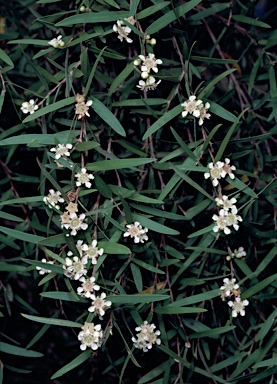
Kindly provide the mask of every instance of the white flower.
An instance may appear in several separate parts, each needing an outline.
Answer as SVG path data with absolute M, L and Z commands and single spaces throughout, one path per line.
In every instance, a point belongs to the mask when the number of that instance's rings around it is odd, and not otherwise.
M 94 323 L 89 323 L 85 322 L 84 327 L 83 325 L 82 330 L 78 335 L 78 340 L 81 341 L 80 349 L 83 351 L 86 350 L 87 347 L 93 349 L 91 350 L 96 350 L 100 347 L 101 347 L 103 335 L 103 332 L 101 328 L 101 324 L 94 325 Z
M 135 348 L 141 349 L 145 352 L 146 352 L 150 349 L 151 349 L 154 344 L 160 345 L 161 344 L 161 340 L 156 337 L 160 335 L 160 331 L 158 330 L 154 332 L 154 329 L 157 327 L 153 324 L 150 324 L 149 325 L 147 321 L 143 321 L 145 322 L 139 327 L 134 328 L 138 332 L 136 336 L 138 338 L 132 337 L 133 344 L 134 343 Z
M 200 126 L 203 125 L 205 117 L 207 119 L 210 119 L 211 115 L 208 113 L 207 112 L 210 106 L 211 105 L 207 102 L 200 110 L 199 121 L 198 123 Z
M 184 111 L 182 113 L 182 117 L 186 117 L 189 114 L 191 114 L 196 117 L 200 117 L 200 112 L 204 106 L 202 100 L 196 100 L 196 96 L 195 95 L 191 95 L 188 100 L 181 104 L 182 107 L 184 107 Z
M 48 208 L 53 208 L 59 209 L 60 207 L 58 204 L 58 202 L 63 203 L 64 201 L 64 200 L 61 196 L 61 192 L 59 191 L 55 192 L 52 188 L 51 190 L 50 188 L 48 196 L 45 196 L 43 199 L 44 203 L 50 207 Z
M 65 158 L 70 156 L 70 154 L 69 150 L 73 148 L 72 144 L 68 144 L 70 143 L 66 144 L 58 144 L 57 146 L 50 149 L 51 152 L 55 152 L 55 159 L 57 160 L 63 157 Z
M 147 81 L 141 80 L 139 81 L 139 85 L 136 86 L 143 91 L 155 90 L 157 87 L 161 82 L 161 80 L 160 80 L 156 82 L 156 80 L 153 76 L 149 76 L 146 80 Z
M 67 223 L 63 223 L 62 221 L 61 226 L 62 228 L 71 229 L 71 235 L 74 236 L 76 235 L 78 230 L 83 229 L 81 230 L 86 230 L 88 226 L 89 225 L 83 222 L 85 219 L 85 214 L 82 214 L 78 216 L 75 212 L 70 212 L 69 215 L 68 221 Z
M 59 48 L 64 46 L 64 42 L 62 40 L 62 35 L 60 35 L 56 38 L 53 38 L 52 40 L 47 43 L 55 48 Z
M 38 106 L 36 105 L 34 100 L 32 99 L 28 102 L 23 102 L 21 108 L 22 112 L 25 114 L 29 113 L 32 114 L 38 109 Z
M 88 174 L 86 168 L 82 168 L 80 173 L 75 174 L 76 179 L 77 177 L 76 186 L 80 187 L 83 183 L 88 188 L 90 188 L 92 184 L 91 183 L 89 180 L 93 180 L 94 178 L 95 177 L 91 174 Z
M 64 208 L 69 212 L 78 212 L 78 204 L 71 202 Z
M 91 244 L 92 245 L 82 244 L 81 247 L 82 248 L 80 248 L 84 256 L 85 256 L 89 259 L 91 259 L 92 264 L 97 264 L 97 258 L 103 254 L 104 250 L 103 248 L 98 249 L 97 244 L 97 240 L 93 240 Z
M 51 273 L 53 271 L 42 267 L 36 266 L 36 268 L 39 272 L 39 274 L 43 275 L 47 273 Z M 44 258 L 40 261 L 46 264 L 54 264 L 54 262 L 52 261 L 47 261 L 46 258 Z
M 234 253 L 234 257 L 239 258 L 246 256 L 246 252 L 245 252 L 243 247 L 239 247 L 239 248 L 234 250 L 233 255 Z
M 94 103 L 92 102 L 94 101 L 90 100 L 85 103 L 86 102 L 79 102 L 76 104 L 75 105 L 75 114 L 79 115 L 77 119 L 80 119 L 86 116 L 90 117 L 90 114 L 88 113 L 89 107 Z
M 212 218 L 216 223 L 217 224 L 213 227 L 213 231 L 215 232 L 219 232 L 217 231 L 223 230 L 225 234 L 230 234 L 231 232 L 231 231 L 228 227 L 228 225 L 227 216 L 218 215 L 220 216 L 218 216 L 214 214 L 212 217 Z
M 227 173 L 229 175 L 232 180 L 233 178 L 234 180 L 235 176 L 232 172 L 232 171 L 237 169 L 236 168 L 235 166 L 231 166 L 229 165 L 230 163 L 230 159 L 226 158 L 225 159 L 225 164 L 223 165 L 223 169 L 224 175 L 221 176 L 224 177 L 225 177 Z
M 89 295 L 92 300 L 92 304 L 88 309 L 89 312 L 93 312 L 101 318 L 105 313 L 105 309 L 106 311 L 111 305 L 112 304 L 111 301 L 105 301 L 106 295 L 103 291 L 100 296 L 96 296 L 93 294 Z
M 72 260 L 68 257 L 66 257 L 65 261 L 65 265 L 63 265 L 64 272 L 65 276 L 69 277 L 70 279 L 79 280 L 82 276 L 87 274 L 87 269 L 85 268 L 87 263 L 87 259 L 86 257 L 80 258 L 76 256 L 74 256 Z
M 213 186 L 217 186 L 218 184 L 218 179 L 222 178 L 220 177 L 225 177 L 226 173 L 223 169 L 224 165 L 224 163 L 220 161 L 217 161 L 216 164 L 213 164 L 212 162 L 208 164 L 209 172 L 204 173 L 205 180 L 206 179 L 211 178 Z
M 132 224 L 126 225 L 127 230 L 128 228 L 127 232 L 126 232 L 122 235 L 125 237 L 131 236 L 129 237 L 134 238 L 134 242 L 137 243 L 141 242 L 142 244 L 143 242 L 148 240 L 148 236 L 145 234 L 148 232 L 148 228 L 142 228 L 141 224 L 137 221 Z
M 220 287 L 220 294 L 223 301 L 226 299 L 224 298 L 234 294 L 235 296 L 239 296 L 240 294 L 239 286 L 236 282 L 235 284 L 236 280 L 235 278 L 232 279 L 226 278 L 223 279 L 224 285 Z
M 236 297 L 234 303 L 233 301 L 229 301 L 228 304 L 232 309 L 232 315 L 233 317 L 237 317 L 238 313 L 242 316 L 245 316 L 245 305 L 246 307 L 249 303 L 249 301 L 248 300 L 244 300 L 242 301 L 240 297 Z
M 156 59 L 154 54 L 150 53 L 147 55 L 149 56 L 139 55 L 139 57 L 142 62 L 141 69 L 142 72 L 150 73 L 151 70 L 156 73 L 158 73 L 158 70 L 157 65 L 163 64 L 161 59 Z
M 227 218 L 227 225 L 229 226 L 233 226 L 233 228 L 237 231 L 239 228 L 238 221 L 242 222 L 243 221 L 241 217 L 241 216 L 231 213 L 228 213 Z
M 118 37 L 121 42 L 122 42 L 124 38 L 128 43 L 132 43 L 134 41 L 127 36 L 130 34 L 131 30 L 128 26 L 124 26 L 124 24 L 122 20 L 117 20 L 117 24 L 114 24 L 113 27 L 114 32 L 118 33 Z
M 228 196 L 224 195 L 223 194 L 222 199 L 218 198 L 215 198 L 215 200 L 217 204 L 217 206 L 221 207 L 225 211 L 226 211 L 228 214 L 229 210 L 234 214 L 238 213 L 236 212 L 238 211 L 236 205 L 235 207 L 235 203 L 238 201 L 234 198 L 228 199 Z
M 87 279 L 83 276 L 78 280 L 83 283 L 82 284 L 80 288 L 79 286 L 77 289 L 77 293 L 82 296 L 87 298 L 91 298 L 92 292 L 95 290 L 99 290 L 100 288 L 100 286 L 96 284 L 95 283 L 95 277 L 91 277 Z

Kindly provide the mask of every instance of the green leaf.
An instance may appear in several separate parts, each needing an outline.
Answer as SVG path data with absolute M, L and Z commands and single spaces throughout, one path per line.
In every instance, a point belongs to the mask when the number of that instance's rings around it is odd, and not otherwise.
M 97 114 L 116 132 L 120 135 L 125 137 L 126 135 L 125 131 L 121 124 L 118 120 L 106 106 L 99 100 L 93 97 L 92 98 L 93 102 L 92 107 Z
M 131 254 L 131 250 L 127 247 L 124 245 L 113 242 L 107 242 L 101 241 L 97 243 L 98 248 L 102 248 L 104 249 L 104 253 L 111 254 Z
M 254 369 L 264 367 L 268 367 L 274 365 L 272 366 L 277 366 L 277 357 L 273 357 L 273 358 L 268 359 L 258 363 L 253 366 Z
M 207 310 L 202 308 L 192 307 L 187 307 L 169 306 L 159 306 L 154 309 L 155 312 L 159 314 L 186 314 L 199 313 L 206 312 Z
M 245 111 L 242 111 L 234 123 L 228 131 L 220 146 L 216 155 L 214 159 L 214 163 L 215 162 L 219 161 L 222 157 L 225 150 L 229 142 L 232 135 L 240 120 L 243 115 L 247 110 L 243 110 Z
M 69 98 L 59 101 L 56 102 L 45 107 L 39 109 L 35 112 L 34 113 L 27 116 L 23 121 L 23 123 L 26 123 L 34 120 L 51 112 L 53 112 L 60 109 L 64 107 L 72 104 L 76 102 L 75 99 L 75 97 L 69 97 Z
M 197 99 L 199 99 L 201 100 L 215 85 L 216 84 L 233 72 L 237 69 L 229 69 L 219 75 L 214 79 L 201 91 L 197 97 Z
M 233 179 L 231 179 L 228 175 L 226 178 L 226 181 L 230 184 L 234 186 L 241 191 L 242 191 L 246 194 L 254 198 L 258 198 L 258 195 L 244 183 L 237 177 L 236 177 Z
M 133 277 L 136 287 L 137 291 L 140 292 L 143 290 L 143 286 L 142 277 L 140 270 L 140 268 L 136 265 L 134 263 L 130 263 L 130 267 L 132 272 Z
M 218 104 L 212 101 L 209 101 L 210 106 L 209 111 L 210 112 L 226 120 L 231 122 L 235 122 L 236 120 L 236 116 Z
M 34 143 L 36 146 L 51 145 L 56 145 L 57 141 L 61 143 L 67 143 L 72 133 L 71 131 L 64 131 L 54 134 L 25 134 L 11 137 L 0 141 L 0 146 L 12 145 L 19 144 L 26 144 L 34 146 Z M 77 131 L 76 130 L 73 137 L 77 136 L 81 132 Z
M 25 258 L 22 258 L 22 262 L 23 261 L 31 265 L 39 266 L 39 267 L 48 269 L 57 273 L 63 274 L 63 270 L 62 266 L 54 264 L 46 264 L 46 263 L 34 260 L 30 260 Z
M 75 147 L 76 150 L 80 152 L 87 151 L 91 149 L 93 149 L 100 146 L 100 144 L 94 141 L 82 141 L 84 142 L 79 142 Z
M 247 16 L 241 15 L 234 15 L 232 16 L 233 20 L 244 23 L 249 24 L 255 26 L 266 28 L 270 28 L 272 27 L 268 24 L 263 22 L 256 19 L 251 18 Z
M 151 158 L 127 158 L 129 159 L 125 159 L 105 160 L 96 162 L 89 164 L 86 165 L 87 170 L 94 171 L 105 171 L 109 170 L 122 169 L 126 168 L 135 167 L 150 163 L 155 161 L 155 159 Z
M 210 291 L 209 291 L 199 294 L 184 298 L 185 299 L 178 300 L 168 306 L 182 306 L 189 305 L 204 301 L 209 300 L 218 296 L 219 296 L 219 289 L 215 289 Z
M 133 258 L 132 261 L 143 268 L 151 272 L 161 274 L 165 274 L 165 272 L 147 263 L 146 263 L 143 261 Z
M 49 46 L 48 42 L 47 40 L 33 39 L 18 39 L 10 41 L 6 44 L 19 44 L 32 45 L 45 46 Z
M 53 325 L 69 327 L 76 328 L 81 328 L 82 326 L 82 324 L 66 320 L 50 318 L 47 318 L 35 316 L 24 314 L 22 313 L 21 315 L 29 320 L 35 321 L 40 323 Z
M 247 290 L 242 293 L 241 296 L 242 300 L 247 299 L 252 296 L 258 292 L 262 291 L 263 289 L 277 280 L 277 274 L 274 274 L 265 279 L 257 284 L 256 284 Z
M 146 140 L 147 138 L 158 130 L 171 120 L 181 113 L 183 111 L 183 107 L 180 105 L 177 106 L 165 114 L 161 117 L 152 125 L 149 128 L 145 133 L 143 136 L 142 140 Z
M 146 227 L 151 230 L 159 233 L 171 235 L 177 235 L 180 233 L 174 229 L 168 227 L 158 223 L 155 221 L 147 218 L 138 214 L 133 214 L 133 217 L 135 221 L 139 221 L 142 226 Z
M 114 304 L 130 304 L 134 305 L 135 304 L 145 303 L 149 303 L 165 300 L 171 297 L 169 295 L 153 294 L 144 294 L 128 295 L 120 294 L 122 295 L 107 296 L 106 300 L 110 301 Z
M 65 374 L 66 373 L 82 364 L 84 361 L 88 360 L 91 356 L 91 352 L 88 348 L 88 350 L 84 351 L 78 356 L 73 360 L 60 369 L 53 375 L 52 374 L 51 380 L 53 380 Z
M 184 15 L 200 3 L 203 0 L 192 0 L 187 3 L 182 5 L 175 8 L 171 11 L 168 12 L 157 20 L 156 20 L 146 29 L 145 33 L 151 34 L 155 33 L 159 31 L 163 28 L 177 19 L 184 16 Z
M 213 338 L 217 338 L 224 333 L 226 333 L 236 328 L 236 326 L 223 326 L 225 327 L 221 327 L 207 330 L 208 331 L 197 332 L 190 334 L 189 337 L 193 339 L 196 338 L 208 337 Z
M 78 301 L 75 297 L 75 296 L 72 295 L 71 292 L 62 292 L 52 291 L 54 292 L 48 291 L 50 292 L 44 292 L 40 293 L 40 296 L 47 298 L 61 300 L 65 301 L 78 302 L 87 302 L 87 300 L 83 299 L 80 296 Z
M 150 99 L 130 99 L 119 101 L 113 102 L 112 105 L 114 107 L 122 106 L 123 107 L 135 107 L 148 106 L 152 106 L 159 105 L 167 103 L 167 101 L 166 99 L 158 98 L 154 98 Z
M 94 23 L 102 23 L 115 21 L 119 20 L 123 20 L 123 19 L 128 17 L 128 12 L 122 11 L 115 11 L 111 12 L 107 11 L 100 11 L 98 12 L 92 12 L 71 16 L 61 21 L 56 24 L 56 27 L 65 26 L 69 26 L 77 24 Z
M 102 56 L 104 51 L 105 51 L 106 47 L 104 47 L 100 52 L 91 70 L 89 78 L 88 78 L 84 92 L 83 91 L 84 96 L 88 96 L 87 95 L 91 87 L 91 84 L 95 74 L 97 67 L 98 64 Z
M 30 357 L 40 357 L 44 356 L 42 353 L 38 352 L 15 346 L 8 344 L 4 342 L 0 342 L 0 351 L 5 353 L 19 356 Z
M 114 80 L 111 85 L 109 90 L 108 94 L 109 98 L 113 93 L 119 86 L 120 84 L 124 82 L 129 75 L 134 71 L 134 63 L 132 62 L 128 64 L 122 71 Z
M 22 240 L 31 243 L 36 243 L 41 240 L 43 239 L 43 237 L 31 234 L 30 234 L 13 229 L 8 228 L 0 226 L 0 231 L 6 234 L 7 235 L 19 240 Z
M 9 66 L 13 68 L 14 66 L 13 62 L 12 61 L 8 55 L 1 49 L 0 50 L 0 59 L 5 62 Z
M 0 218 L 11 221 L 17 222 L 21 222 L 25 221 L 23 219 L 11 214 L 0 211 Z

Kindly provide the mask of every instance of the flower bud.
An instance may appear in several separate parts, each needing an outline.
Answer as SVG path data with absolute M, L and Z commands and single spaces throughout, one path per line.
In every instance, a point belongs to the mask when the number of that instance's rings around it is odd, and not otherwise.
M 141 60 L 139 59 L 138 59 L 134 61 L 134 65 L 137 66 L 141 64 Z
M 149 73 L 147 72 L 142 72 L 141 75 L 142 80 L 143 79 L 147 79 L 149 77 Z
M 156 45 L 156 39 L 154 38 L 152 38 L 148 43 L 153 46 Z
M 85 12 L 86 11 L 86 7 L 85 6 L 81 6 L 79 10 L 81 12 Z

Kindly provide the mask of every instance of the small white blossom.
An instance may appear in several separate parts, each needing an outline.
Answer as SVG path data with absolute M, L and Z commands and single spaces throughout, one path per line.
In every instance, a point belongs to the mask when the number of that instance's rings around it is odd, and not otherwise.
M 64 200 L 61 196 L 61 192 L 59 191 L 56 192 L 52 189 L 50 189 L 49 192 L 49 194 L 43 198 L 44 203 L 50 207 L 48 208 L 53 208 L 59 209 L 60 207 L 58 204 L 58 202 L 63 203 L 64 201 Z
M 182 117 L 186 117 L 188 114 L 192 114 L 195 117 L 199 118 L 200 116 L 200 112 L 204 106 L 202 100 L 196 100 L 196 96 L 195 95 L 191 95 L 188 100 L 181 104 L 181 105 L 184 109 L 184 111 L 182 113 Z
M 136 86 L 143 91 L 145 90 L 146 92 L 150 90 L 155 90 L 157 87 L 161 82 L 161 80 L 160 80 L 156 82 L 156 79 L 152 76 L 148 76 L 150 77 L 147 77 L 146 81 L 142 80 L 139 81 L 139 85 Z
M 163 64 L 161 59 L 156 59 L 155 55 L 151 53 L 149 53 L 148 56 L 140 55 L 139 56 L 139 57 L 142 62 L 141 69 L 142 72 L 145 72 L 149 74 L 151 70 L 156 73 L 158 73 L 158 70 L 157 65 Z
M 130 27 L 126 26 L 122 20 L 117 20 L 117 24 L 114 24 L 113 27 L 113 31 L 117 33 L 118 33 L 118 38 L 122 43 L 124 38 L 128 43 L 132 43 L 134 41 L 128 37 L 131 31 Z
M 71 212 L 78 212 L 78 204 L 71 202 L 65 207 L 66 211 Z
M 29 113 L 32 114 L 38 109 L 38 106 L 36 105 L 34 100 L 32 99 L 28 102 L 23 102 L 21 108 L 22 112 L 25 114 Z
M 52 40 L 47 43 L 55 48 L 59 48 L 64 46 L 64 42 L 62 40 L 62 35 L 60 35 L 56 38 L 53 38 Z
M 241 216 L 229 212 L 227 216 L 227 225 L 229 226 L 233 226 L 233 228 L 237 231 L 239 228 L 238 222 L 242 222 L 243 221 L 241 217 Z
M 78 340 L 81 341 L 80 349 L 83 351 L 86 350 L 87 347 L 93 349 L 91 350 L 96 350 L 100 347 L 101 347 L 103 335 L 103 332 L 101 328 L 101 324 L 94 325 L 94 323 L 89 323 L 85 322 L 84 327 L 83 325 L 82 330 L 78 335 Z
M 222 178 L 220 177 L 225 177 L 226 173 L 223 170 L 224 163 L 220 161 L 217 161 L 214 165 L 212 162 L 208 164 L 209 172 L 204 173 L 205 180 L 206 179 L 211 178 L 213 186 L 217 186 L 218 184 L 218 179 Z
M 148 240 L 148 236 L 145 234 L 148 232 L 148 228 L 142 228 L 141 224 L 137 221 L 132 224 L 126 225 L 127 230 L 128 228 L 127 232 L 126 232 L 122 235 L 125 237 L 131 236 L 129 237 L 133 238 L 135 243 L 139 243 L 139 242 L 143 243 Z
M 233 213 L 231 214 L 236 214 L 237 212 L 238 211 L 236 205 L 235 207 L 235 203 L 238 201 L 234 198 L 228 199 L 228 196 L 224 195 L 223 194 L 222 199 L 218 198 L 215 198 L 215 200 L 217 204 L 217 206 L 221 207 L 224 211 L 228 212 L 230 211 Z
M 57 146 L 50 149 L 51 152 L 55 152 L 55 159 L 57 160 L 61 158 L 61 157 L 65 158 L 70 156 L 70 154 L 69 150 L 73 148 L 72 144 L 68 143 L 69 144 L 58 144 Z
M 75 105 L 75 114 L 79 115 L 77 119 L 80 119 L 86 116 L 90 117 L 90 114 L 88 113 L 89 107 L 94 103 L 92 102 L 94 101 L 90 100 L 85 103 L 86 102 L 79 102 L 76 104 Z
M 234 257 L 239 258 L 245 257 L 246 256 L 246 252 L 245 252 L 243 247 L 239 247 L 238 249 L 235 249 L 233 253 Z
M 69 277 L 70 279 L 79 280 L 82 276 L 87 274 L 87 269 L 85 268 L 87 263 L 87 259 L 86 257 L 80 258 L 76 256 L 75 255 L 72 259 L 68 257 L 66 257 L 65 261 L 65 265 L 63 265 L 64 272 L 65 276 Z
M 112 304 L 111 301 L 105 301 L 106 295 L 103 291 L 100 296 L 96 296 L 93 294 L 89 295 L 92 300 L 91 306 L 88 309 L 89 312 L 92 312 L 99 316 L 100 318 L 100 320 L 105 313 L 105 312 L 111 305 Z
M 100 289 L 100 286 L 96 284 L 95 283 L 95 277 L 91 277 L 86 279 L 83 275 L 79 280 L 82 284 L 80 288 L 79 286 L 77 289 L 77 293 L 82 296 L 87 298 L 91 298 L 92 293 L 96 290 L 96 291 Z
M 89 259 L 91 259 L 92 264 L 97 264 L 97 258 L 103 254 L 104 250 L 103 248 L 98 249 L 97 244 L 97 240 L 93 240 L 91 244 L 92 245 L 82 244 L 80 249 L 81 249 L 83 255 L 87 257 Z
M 149 324 L 147 323 L 149 322 L 145 321 L 144 322 L 140 327 L 136 327 L 135 330 L 138 332 L 136 336 L 138 338 L 132 337 L 133 344 L 134 342 L 134 347 L 141 349 L 145 352 L 146 352 L 150 349 L 151 349 L 154 344 L 161 345 L 161 341 L 157 336 L 161 335 L 159 330 L 155 331 L 153 330 L 157 327 L 152 323 L 153 324 Z
M 239 285 L 236 283 L 236 279 L 234 278 L 232 279 L 226 278 L 223 279 L 224 285 L 220 287 L 220 294 L 223 301 L 226 299 L 224 298 L 231 296 L 231 295 L 240 296 L 240 294 Z
M 78 216 L 75 212 L 70 212 L 68 216 L 68 219 L 69 221 L 65 223 L 62 222 L 61 225 L 62 228 L 71 229 L 71 235 L 74 236 L 76 235 L 78 230 L 83 229 L 81 230 L 86 230 L 88 226 L 88 224 L 84 223 L 85 218 L 85 214 L 82 214 Z
M 38 270 L 40 275 L 43 275 L 47 273 L 51 273 L 53 271 L 42 267 L 36 266 L 37 271 Z M 54 262 L 52 261 L 47 261 L 46 258 L 44 258 L 40 261 L 46 264 L 52 264 L 53 266 Z
M 229 301 L 228 304 L 232 309 L 232 316 L 236 318 L 239 313 L 241 316 L 245 316 L 245 305 L 246 307 L 249 303 L 249 301 L 248 300 L 244 300 L 242 301 L 240 297 L 236 297 L 234 303 L 233 301 Z
M 226 235 L 231 233 L 231 231 L 228 227 L 228 223 L 227 218 L 226 216 L 219 215 L 219 216 L 214 214 L 212 217 L 212 218 L 216 223 L 217 224 L 213 227 L 213 231 L 216 232 L 220 232 L 218 231 L 223 230 Z
M 90 180 L 93 180 L 94 178 L 95 177 L 91 174 L 88 174 L 86 168 L 82 168 L 80 173 L 75 174 L 76 179 L 77 177 L 76 186 L 80 187 L 83 183 L 88 188 L 90 188 L 92 184 L 91 184 Z
M 230 166 L 230 159 L 226 158 L 225 159 L 225 163 L 223 165 L 223 169 L 224 175 L 221 176 L 224 177 L 225 177 L 227 173 L 229 175 L 232 180 L 233 178 L 234 180 L 235 176 L 232 171 L 236 170 L 236 167 L 234 166 Z
M 203 125 L 204 121 L 204 119 L 210 119 L 211 115 L 212 114 L 207 113 L 208 109 L 210 108 L 210 104 L 207 102 L 200 110 L 199 121 L 198 123 L 200 126 Z

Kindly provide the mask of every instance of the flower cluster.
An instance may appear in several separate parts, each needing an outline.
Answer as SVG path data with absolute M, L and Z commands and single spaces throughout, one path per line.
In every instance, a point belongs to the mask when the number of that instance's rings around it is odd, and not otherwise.
M 129 43 L 132 43 L 133 41 L 132 39 L 128 37 L 131 31 L 131 28 L 125 24 L 123 20 L 117 20 L 117 23 L 113 25 L 113 31 L 117 33 L 118 34 L 118 38 L 122 43 L 124 39 L 125 41 Z M 134 25 L 136 21 L 135 20 L 133 17 L 129 17 L 129 18 L 124 19 L 132 25 Z
M 78 335 L 78 339 L 81 343 L 80 348 L 83 351 L 87 349 L 87 347 L 93 349 L 91 350 L 96 350 L 100 347 L 101 347 L 103 336 L 103 332 L 101 328 L 101 324 L 94 325 L 94 323 L 89 323 L 85 322 L 84 327 L 83 325 L 82 330 Z
M 89 101 L 85 102 L 85 96 L 77 93 L 75 97 L 76 104 L 75 105 L 75 114 L 79 115 L 78 116 L 77 119 L 80 119 L 86 116 L 90 117 L 90 115 L 88 112 L 89 108 L 93 103 L 93 101 L 91 100 L 87 100 Z
M 128 229 L 123 235 L 124 237 L 128 237 L 129 236 L 132 238 L 134 238 L 134 242 L 137 243 L 143 243 L 148 240 L 148 236 L 145 234 L 148 232 L 148 228 L 142 228 L 141 224 L 137 221 L 132 224 L 126 225 L 127 230 Z
M 212 162 L 208 164 L 209 172 L 204 173 L 205 180 L 206 179 L 211 178 L 213 186 L 217 186 L 219 184 L 218 180 L 227 176 L 225 175 L 229 175 L 231 179 L 232 179 L 236 178 L 232 171 L 236 170 L 236 167 L 232 165 L 231 167 L 230 163 L 230 159 L 226 158 L 225 159 L 225 163 L 221 161 L 217 161 L 214 165 Z
M 156 336 L 160 336 L 160 331 L 158 330 L 154 332 L 154 330 L 156 327 L 153 323 L 148 325 L 148 321 L 144 321 L 144 322 L 140 327 L 136 327 L 135 330 L 138 332 L 136 336 L 138 338 L 132 337 L 132 339 L 133 343 L 136 348 L 141 349 L 145 352 L 146 352 L 153 347 L 151 346 L 155 344 L 159 345 L 161 344 L 161 340 Z
M 202 100 L 197 100 L 195 95 L 191 95 L 188 100 L 181 104 L 181 106 L 185 109 L 182 113 L 182 117 L 186 118 L 188 114 L 190 114 L 195 117 L 199 119 L 198 125 L 203 125 L 204 121 L 204 118 L 209 119 L 211 115 L 207 113 L 209 108 L 210 108 L 210 104 L 207 102 L 204 104 Z
M 231 298 L 233 295 L 234 299 L 234 302 L 233 300 L 229 300 L 227 304 L 232 308 L 232 316 L 237 317 L 239 313 L 241 316 L 245 316 L 245 307 L 249 304 L 249 300 L 242 300 L 240 296 L 241 294 L 240 288 L 238 284 L 236 283 L 236 279 L 231 279 L 225 278 L 223 279 L 224 285 L 220 287 L 220 296 L 224 302 L 226 297 Z
M 40 275 L 43 275 L 47 273 L 47 274 L 53 272 L 50 270 L 42 267 L 36 266 L 37 271 L 38 270 Z M 44 258 L 40 261 L 46 264 L 52 264 L 53 266 L 54 262 L 52 261 L 47 261 L 46 258 Z
M 234 250 L 234 251 L 229 253 L 229 255 L 225 258 L 229 261 L 233 258 L 241 258 L 246 256 L 246 252 L 245 252 L 243 247 L 239 247 L 239 248 Z
M 31 113 L 29 114 L 33 114 L 38 108 L 38 106 L 36 105 L 34 100 L 32 99 L 28 102 L 23 102 L 21 108 L 20 108 L 24 114 Z
M 60 48 L 64 47 L 65 43 L 62 40 L 62 35 L 60 35 L 56 38 L 53 38 L 52 40 L 48 42 L 48 44 L 55 48 Z
M 153 90 L 155 90 L 160 82 L 162 82 L 160 80 L 156 82 L 156 80 L 151 71 L 153 71 L 155 74 L 158 73 L 158 69 L 157 65 L 163 64 L 161 59 L 156 59 L 155 55 L 151 53 L 150 52 L 148 56 L 140 55 L 139 54 L 139 59 L 134 61 L 134 65 L 139 66 L 140 64 L 141 76 L 142 80 L 139 81 L 139 85 L 137 85 L 137 87 L 144 91 Z
M 60 206 L 57 204 L 59 203 L 63 203 L 64 201 L 65 200 L 61 197 L 61 193 L 60 191 L 56 191 L 56 192 L 52 189 L 50 189 L 49 192 L 49 194 L 43 198 L 44 203 L 50 207 L 48 208 L 53 208 L 60 209 Z
M 215 222 L 216 224 L 213 228 L 214 233 L 215 232 L 220 232 L 218 231 L 223 230 L 225 234 L 230 234 L 231 232 L 230 228 L 228 227 L 232 227 L 236 230 L 240 229 L 239 228 L 238 222 L 241 222 L 242 220 L 241 216 L 237 215 L 238 210 L 235 204 L 238 201 L 234 198 L 228 199 L 228 197 L 224 195 L 223 194 L 222 199 L 218 198 L 215 199 L 217 204 L 217 206 L 221 208 L 219 211 L 219 215 L 214 214 L 212 218 Z

